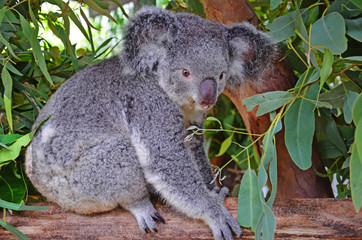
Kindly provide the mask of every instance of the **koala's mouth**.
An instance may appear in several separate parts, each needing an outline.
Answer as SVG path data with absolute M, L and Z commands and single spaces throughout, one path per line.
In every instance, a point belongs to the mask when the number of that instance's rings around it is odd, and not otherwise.
M 200 105 L 203 109 L 208 110 L 212 108 L 215 103 L 216 102 L 212 102 L 208 103 L 203 102 L 201 103 L 200 104 Z
M 195 98 L 191 97 L 189 99 L 190 108 L 195 109 L 199 108 L 201 110 L 209 110 L 213 107 L 216 102 L 216 101 L 212 100 L 214 101 L 206 101 L 202 100 L 198 101 L 193 99 Z

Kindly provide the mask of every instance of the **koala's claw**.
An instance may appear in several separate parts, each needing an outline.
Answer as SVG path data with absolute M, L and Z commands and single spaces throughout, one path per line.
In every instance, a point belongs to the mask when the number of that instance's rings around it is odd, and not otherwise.
M 156 216 L 153 216 L 153 219 L 162 223 L 165 224 L 165 221 L 158 213 L 157 211 L 154 215 Z

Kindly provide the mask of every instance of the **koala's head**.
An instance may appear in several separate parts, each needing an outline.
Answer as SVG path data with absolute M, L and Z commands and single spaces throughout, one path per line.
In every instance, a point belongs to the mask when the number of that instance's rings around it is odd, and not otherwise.
M 249 24 L 245 23 L 231 27 L 218 23 L 209 21 L 198 16 L 187 14 L 176 14 L 159 8 L 145 8 L 138 12 L 130 22 L 125 35 L 125 52 L 129 68 L 133 70 L 146 81 L 156 80 L 174 102 L 183 108 L 189 108 L 193 110 L 208 110 L 213 106 L 227 84 L 231 86 L 241 82 L 246 76 L 251 77 L 264 68 L 260 62 L 267 62 L 271 58 L 267 54 L 274 50 L 275 46 L 264 34 L 259 32 Z M 262 51 L 258 50 L 259 47 L 264 49 Z

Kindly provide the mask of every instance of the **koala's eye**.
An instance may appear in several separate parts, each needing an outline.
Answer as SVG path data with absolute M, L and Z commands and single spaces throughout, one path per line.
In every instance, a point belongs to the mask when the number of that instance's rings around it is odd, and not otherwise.
M 182 71 L 182 75 L 187 78 L 191 75 L 190 71 L 187 69 L 183 69 Z
M 220 82 L 222 79 L 223 81 L 223 79 L 225 75 L 225 74 L 226 73 L 222 72 L 219 77 Z

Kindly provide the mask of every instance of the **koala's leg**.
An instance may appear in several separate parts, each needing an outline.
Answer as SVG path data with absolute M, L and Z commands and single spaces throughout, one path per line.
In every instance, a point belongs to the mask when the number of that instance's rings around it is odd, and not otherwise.
M 52 131 L 50 126 L 45 126 L 34 138 L 27 151 L 26 162 L 26 172 L 36 188 L 49 200 L 57 203 L 63 208 L 82 214 L 107 211 L 120 205 L 128 209 L 134 214 L 142 229 L 156 229 L 156 225 L 153 219 L 164 221 L 159 216 L 149 200 L 148 185 L 145 180 L 134 149 L 128 138 L 123 136 L 110 137 L 106 136 L 100 137 L 95 134 L 86 138 L 80 138 L 76 134 Z

